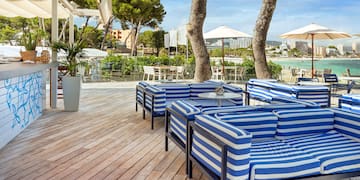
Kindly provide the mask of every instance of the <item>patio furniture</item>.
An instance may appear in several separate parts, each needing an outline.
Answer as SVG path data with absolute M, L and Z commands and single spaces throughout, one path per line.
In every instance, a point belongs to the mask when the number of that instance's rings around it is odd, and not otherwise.
M 324 81 L 325 83 L 329 83 L 331 84 L 332 94 L 332 95 L 336 95 L 336 94 L 339 89 L 342 90 L 347 90 L 347 92 L 348 94 L 351 90 L 351 86 L 344 84 L 340 84 L 338 80 L 338 78 L 336 74 L 324 74 L 323 77 L 324 77 Z
M 223 73 L 221 67 L 217 66 L 211 66 L 212 74 L 212 78 L 210 79 L 216 80 L 220 80 L 218 79 L 222 80 L 223 78 Z
M 242 94 L 242 89 L 240 88 L 225 84 L 212 82 L 204 82 L 206 83 L 182 84 L 168 84 L 150 85 L 146 87 L 144 92 L 144 97 L 147 97 L 143 101 L 144 106 L 143 107 L 143 117 L 145 120 L 145 111 L 149 112 L 151 116 L 151 127 L 153 130 L 154 124 L 154 117 L 163 117 L 165 114 L 165 108 L 173 102 L 177 100 L 186 100 L 191 103 L 197 106 L 206 107 L 214 107 L 218 105 L 216 100 L 203 99 L 198 97 L 198 93 L 209 92 L 215 92 L 216 87 L 222 86 L 226 92 L 231 92 L 239 94 Z M 242 96 L 239 98 L 234 98 L 229 100 L 223 101 L 224 106 L 243 106 Z
M 185 67 L 183 66 L 177 66 L 176 69 L 176 77 L 177 81 L 179 78 L 184 79 L 185 78 L 184 75 Z
M 315 78 L 311 78 L 299 77 L 298 79 L 297 77 L 297 82 L 319 82 L 319 79 Z
M 283 97 L 291 99 L 296 99 L 309 101 L 314 102 L 318 104 L 322 107 L 330 107 L 330 88 L 323 86 L 300 86 L 283 84 L 271 81 L 258 79 L 250 79 L 246 84 L 246 89 L 244 93 L 246 94 L 245 99 L 245 104 L 249 104 L 251 99 L 258 100 L 258 101 L 270 103 L 274 97 Z
M 153 66 L 143 66 L 144 73 L 143 76 L 143 80 L 144 82 L 146 75 L 147 77 L 147 81 L 151 80 L 150 79 L 150 75 L 152 78 L 152 80 L 155 80 L 155 76 L 159 75 L 156 73 L 155 74 L 155 70 Z
M 350 70 L 348 67 L 346 70 L 346 75 L 349 77 L 360 77 L 360 75 L 355 75 L 351 74 Z
M 226 92 L 221 95 L 219 95 L 214 92 L 209 92 L 205 93 L 202 93 L 198 94 L 199 97 L 205 99 L 212 99 L 217 100 L 217 103 L 218 107 L 222 107 L 223 106 L 223 102 L 221 101 L 226 100 L 240 98 L 242 98 L 242 94 L 241 94 Z
M 345 94 L 347 95 L 342 95 L 339 99 L 338 107 L 343 109 L 348 110 L 352 112 L 359 113 L 360 115 L 360 95 L 358 94 Z
M 145 88 L 150 85 L 146 82 L 139 82 L 139 83 L 136 87 L 136 97 L 135 95 L 136 101 L 135 100 L 136 104 L 136 109 L 136 113 L 138 110 L 138 106 L 139 104 L 142 108 L 144 105 L 144 100 Z
M 358 130 L 360 126 L 360 117 L 356 114 L 339 109 L 297 109 L 293 110 L 282 110 L 271 113 L 261 113 L 256 111 L 248 113 L 224 115 L 220 117 L 214 117 L 207 115 L 196 115 L 194 122 L 189 123 L 187 142 L 188 177 L 192 178 L 193 163 L 212 179 L 288 179 L 301 178 L 338 179 L 360 175 L 360 134 Z

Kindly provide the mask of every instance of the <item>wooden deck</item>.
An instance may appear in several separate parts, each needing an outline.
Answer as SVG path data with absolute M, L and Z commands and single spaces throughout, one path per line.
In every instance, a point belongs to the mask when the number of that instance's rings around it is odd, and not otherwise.
M 0 151 L 0 179 L 97 179 L 186 179 L 185 170 L 185 154 L 171 142 L 168 153 L 164 149 L 164 120 L 156 119 L 155 129 L 151 131 L 149 118 L 142 120 L 140 111 L 135 113 L 135 89 L 83 89 L 79 112 L 70 113 L 59 110 L 45 112 L 44 116 L 33 123 L 12 141 Z M 194 174 L 194 179 L 206 179 L 196 168 Z

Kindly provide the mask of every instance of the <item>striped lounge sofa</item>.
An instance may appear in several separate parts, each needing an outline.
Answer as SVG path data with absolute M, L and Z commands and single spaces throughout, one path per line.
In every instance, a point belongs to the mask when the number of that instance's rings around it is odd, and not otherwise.
M 340 108 L 352 111 L 360 114 L 360 94 L 345 94 L 347 95 L 342 95 L 339 99 L 339 104 L 338 102 L 339 108 Z
M 196 115 L 194 121 L 190 122 L 187 139 L 188 176 L 192 177 L 193 163 L 213 179 L 293 179 L 297 178 L 312 179 L 339 179 L 360 175 L 360 120 L 359 115 L 339 108 L 331 109 L 302 109 L 276 110 L 272 112 L 259 111 L 243 113 L 219 113 L 214 116 L 208 115 Z
M 245 94 L 246 92 L 245 102 L 248 106 L 250 99 L 252 99 L 264 102 L 268 102 L 272 101 L 272 98 L 277 97 L 284 97 L 293 99 L 297 99 L 315 102 L 322 107 L 330 107 L 331 92 L 329 87 L 321 86 L 304 86 L 290 85 L 278 83 L 273 81 L 256 79 L 250 79 L 246 84 Z
M 241 88 L 226 84 L 210 81 L 210 82 L 187 84 L 163 84 L 151 85 L 147 84 L 143 92 L 137 91 L 137 95 L 136 100 L 137 104 L 142 104 L 143 110 L 143 117 L 145 120 L 145 112 L 148 112 L 151 116 L 151 128 L 154 129 L 154 117 L 160 117 L 165 116 L 165 110 L 167 106 L 171 105 L 172 102 L 179 100 L 185 100 L 195 106 L 199 108 L 212 107 L 218 106 L 217 101 L 209 99 L 202 99 L 198 97 L 198 93 L 209 92 L 215 92 L 215 89 L 221 86 L 224 88 L 225 92 L 230 92 L 237 93 L 242 95 L 243 91 Z M 243 97 L 222 101 L 222 106 L 243 106 Z M 137 86 L 140 87 L 142 82 Z M 142 101 L 141 103 L 137 102 Z

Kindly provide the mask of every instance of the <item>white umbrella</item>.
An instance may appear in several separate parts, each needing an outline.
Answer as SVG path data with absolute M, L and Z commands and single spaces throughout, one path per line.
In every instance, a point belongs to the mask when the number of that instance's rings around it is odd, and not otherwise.
M 322 39 L 320 40 L 329 39 L 349 38 L 352 36 L 351 35 L 344 32 L 335 31 L 326 27 L 322 26 L 313 23 L 311 24 L 306 26 L 289 32 L 281 35 L 280 37 L 282 38 L 293 39 L 303 39 L 307 40 L 311 39 L 312 43 L 312 77 L 313 79 L 314 71 L 314 39 Z
M 248 37 L 248 38 L 252 37 L 251 35 L 244 33 L 234 29 L 230 28 L 226 26 L 220 26 L 204 34 L 204 39 L 221 39 L 222 41 L 222 71 L 225 76 L 224 67 L 224 39 L 231 38 L 235 38 Z

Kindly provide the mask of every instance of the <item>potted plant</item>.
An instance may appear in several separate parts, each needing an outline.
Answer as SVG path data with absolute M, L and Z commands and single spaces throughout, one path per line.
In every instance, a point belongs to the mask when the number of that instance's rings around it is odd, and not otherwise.
M 78 111 L 79 108 L 80 90 L 81 77 L 77 73 L 78 66 L 82 63 L 77 61 L 77 57 L 80 56 L 86 44 L 82 41 L 79 42 L 73 43 L 69 43 L 57 42 L 53 44 L 52 48 L 57 50 L 58 51 L 63 50 L 66 54 L 66 61 L 62 62 L 61 61 L 61 65 L 66 67 L 67 71 L 66 75 L 62 78 L 62 83 L 64 98 L 64 107 L 65 111 Z
M 38 32 L 31 32 L 29 29 L 28 31 L 24 31 L 20 41 L 23 46 L 25 47 L 25 51 L 20 51 L 20 53 L 22 60 L 29 60 L 34 61 L 36 57 L 36 47 L 40 37 Z

